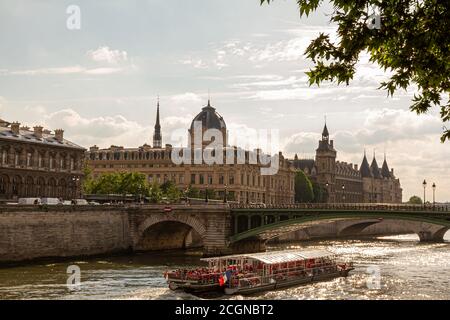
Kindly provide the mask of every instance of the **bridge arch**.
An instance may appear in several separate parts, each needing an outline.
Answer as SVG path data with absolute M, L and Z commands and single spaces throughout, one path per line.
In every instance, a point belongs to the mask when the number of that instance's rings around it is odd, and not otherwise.
M 338 231 L 337 235 L 345 237 L 346 236 L 350 236 L 361 233 L 362 231 L 370 226 L 380 222 L 381 220 L 372 221 L 374 220 L 370 221 L 367 221 L 355 222 L 345 227 Z
M 280 213 L 276 222 L 268 223 L 265 220 L 263 225 L 255 228 L 251 228 L 235 233 L 231 238 L 232 243 L 240 242 L 244 240 L 257 238 L 264 242 L 295 231 L 314 225 L 335 221 L 357 219 L 367 219 L 367 221 L 353 223 L 337 232 L 336 236 L 344 236 L 357 233 L 372 225 L 377 224 L 378 221 L 390 222 L 396 222 L 403 225 L 411 225 L 410 233 L 416 233 L 419 237 L 421 241 L 442 241 L 445 234 L 450 228 L 450 218 L 444 215 L 419 214 L 406 212 L 361 212 L 335 211 L 310 212 L 304 212 L 292 213 L 288 219 L 281 219 Z M 243 216 L 246 212 L 239 212 L 239 216 Z M 247 212 L 248 216 L 253 213 Z M 282 212 L 283 216 L 287 213 Z
M 134 249 L 138 251 L 151 251 L 173 249 L 185 249 L 192 246 L 202 246 L 206 233 L 206 229 L 204 224 L 200 220 L 195 217 L 189 216 L 153 216 L 148 217 L 139 225 L 134 245 Z

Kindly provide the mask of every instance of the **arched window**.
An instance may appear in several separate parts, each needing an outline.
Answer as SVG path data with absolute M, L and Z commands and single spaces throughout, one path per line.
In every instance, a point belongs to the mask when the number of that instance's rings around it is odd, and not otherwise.
M 32 165 L 32 154 L 31 152 L 27 152 L 26 165 L 27 167 L 31 167 Z
M 25 184 L 25 195 L 29 197 L 33 196 L 33 192 L 34 182 L 33 178 L 30 176 L 29 175 L 26 179 Z
M 20 188 L 21 184 L 21 178 L 19 176 L 15 176 L 12 181 L 12 191 L 13 195 L 19 195 Z
M 50 156 L 49 159 L 49 167 L 51 170 L 54 169 L 54 156 Z
M 51 197 L 55 197 L 56 195 L 56 180 L 54 178 L 50 178 L 48 182 L 48 195 Z
M 17 166 L 19 165 L 19 161 L 20 157 L 19 152 L 15 151 L 14 156 L 14 165 Z
M 0 175 L 0 194 L 5 195 L 8 188 L 9 180 L 8 176 L 4 175 Z
M 1 157 L 2 164 L 7 164 L 8 162 L 7 152 L 6 150 L 2 150 Z
M 41 153 L 39 153 L 38 156 L 38 167 L 41 168 L 43 167 L 43 157 Z

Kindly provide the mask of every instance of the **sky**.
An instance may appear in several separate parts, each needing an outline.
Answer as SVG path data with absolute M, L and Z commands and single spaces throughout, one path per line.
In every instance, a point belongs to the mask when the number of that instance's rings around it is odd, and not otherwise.
M 0 0 L 0 118 L 30 126 L 40 124 L 51 130 L 63 128 L 67 139 L 85 147 L 119 145 L 135 147 L 152 142 L 157 96 L 160 97 L 163 143 L 176 143 L 174 132 L 187 129 L 192 119 L 210 99 L 212 104 L 225 119 L 231 138 L 256 130 L 279 130 L 281 152 L 290 157 L 313 158 L 326 116 L 328 129 L 338 152 L 338 160 L 360 165 L 365 149 L 370 162 L 375 152 L 379 166 L 385 154 L 389 165 L 401 181 L 405 201 L 415 194 L 423 197 L 422 180 L 428 180 L 427 199 L 432 198 L 431 183 L 437 183 L 436 201 L 450 201 L 450 143 L 442 144 L 439 140 L 443 125 L 437 109 L 419 117 L 409 111 L 414 87 L 388 98 L 386 92 L 377 89 L 380 81 L 389 77 L 378 66 L 370 63 L 367 54 L 362 55 L 354 78 L 349 86 L 325 83 L 320 86 L 309 87 L 305 73 L 313 64 L 303 54 L 310 41 L 323 32 L 335 39 L 335 26 L 329 23 L 330 5 L 326 3 L 308 18 L 300 18 L 295 0 L 277 0 L 269 5 L 260 6 L 259 0 L 134 0 L 62 1 Z M 75 4 L 80 10 L 80 29 L 69 29 L 67 23 L 73 16 L 66 9 Z

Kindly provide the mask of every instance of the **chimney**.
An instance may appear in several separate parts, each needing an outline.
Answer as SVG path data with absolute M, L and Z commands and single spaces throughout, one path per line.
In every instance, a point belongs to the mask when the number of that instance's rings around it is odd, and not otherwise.
M 358 164 L 355 164 L 354 167 L 355 170 L 358 170 Z
M 60 142 L 63 142 L 64 132 L 64 130 L 60 129 L 56 129 L 55 132 L 55 139 Z
M 11 123 L 11 130 L 14 135 L 19 135 L 20 123 L 16 122 L 12 122 L 14 123 Z
M 40 139 L 42 138 L 42 134 L 43 128 L 42 126 L 35 126 L 34 129 L 34 134 L 36 137 L 36 138 Z
M 96 145 L 90 147 L 90 152 L 95 152 L 99 150 L 99 147 Z
M 330 144 L 332 148 L 333 146 L 334 141 L 332 140 L 330 140 Z

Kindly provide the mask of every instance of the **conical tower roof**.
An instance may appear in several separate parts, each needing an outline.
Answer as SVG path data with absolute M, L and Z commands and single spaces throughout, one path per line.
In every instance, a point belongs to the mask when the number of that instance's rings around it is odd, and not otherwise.
M 372 177 L 372 175 L 367 159 L 366 155 L 364 152 L 364 157 L 360 168 L 360 172 L 362 177 Z
M 374 156 L 370 167 L 373 177 L 376 178 L 382 178 L 381 172 L 379 168 L 376 159 L 374 154 Z
M 384 158 L 383 164 L 382 166 L 381 173 L 384 178 L 390 178 L 392 177 L 387 163 L 386 158 Z
M 328 131 L 326 123 L 325 122 L 324 128 L 322 134 L 322 136 L 327 137 L 329 136 L 329 131 Z

